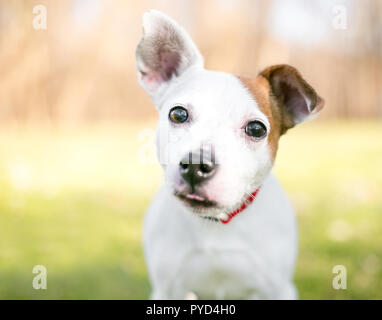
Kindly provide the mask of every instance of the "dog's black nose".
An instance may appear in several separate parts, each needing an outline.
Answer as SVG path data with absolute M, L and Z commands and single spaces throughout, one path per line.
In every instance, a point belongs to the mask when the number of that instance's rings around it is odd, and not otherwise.
M 196 152 L 191 152 L 186 155 L 181 161 L 179 165 L 180 172 L 183 178 L 192 188 L 197 185 L 211 178 L 214 174 L 216 170 L 216 166 L 214 154 L 212 148 L 208 149 L 201 149 Z

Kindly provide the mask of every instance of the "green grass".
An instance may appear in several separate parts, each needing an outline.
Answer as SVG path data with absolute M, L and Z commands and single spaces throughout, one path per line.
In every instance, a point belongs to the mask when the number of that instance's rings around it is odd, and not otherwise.
M 144 211 L 161 180 L 160 168 L 157 164 L 143 163 L 138 160 L 147 149 L 142 147 L 151 131 L 140 131 L 145 128 L 154 128 L 154 123 L 140 126 L 102 126 L 71 130 L 51 131 L 39 129 L 0 129 L 0 298 L 41 299 L 102 299 L 136 299 L 147 298 L 150 290 L 141 247 L 141 226 Z M 282 138 L 274 171 L 285 188 L 297 211 L 299 226 L 299 254 L 295 278 L 301 299 L 382 299 L 382 124 L 377 122 L 310 122 L 294 129 Z M 34 290 L 32 286 L 32 268 L 36 265 L 45 265 L 48 271 L 48 290 Z M 332 285 L 334 265 L 343 265 L 348 269 L 347 290 L 333 290 Z

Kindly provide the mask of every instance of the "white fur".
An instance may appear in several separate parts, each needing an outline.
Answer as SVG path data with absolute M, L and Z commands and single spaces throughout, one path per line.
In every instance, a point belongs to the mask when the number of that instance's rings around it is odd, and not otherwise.
M 182 299 L 191 290 L 200 299 L 295 299 L 297 295 L 292 281 L 297 251 L 297 241 L 296 220 L 292 209 L 283 191 L 274 177 L 270 175 L 264 182 L 255 201 L 227 225 L 205 220 L 193 215 L 172 195 L 171 191 L 165 185 L 159 190 L 147 212 L 144 224 L 144 251 L 153 291 L 151 299 Z
M 145 33 L 137 57 L 138 76 L 143 87 L 151 96 L 159 112 L 157 135 L 158 157 L 165 174 L 165 182 L 154 199 L 146 215 L 144 226 L 144 251 L 153 289 L 152 299 L 183 299 L 191 292 L 199 298 L 250 299 L 296 299 L 296 293 L 292 280 L 297 248 L 296 239 L 297 235 L 295 217 L 292 209 L 280 186 L 270 172 L 273 164 L 267 137 L 257 142 L 244 134 L 244 126 L 251 120 L 261 120 L 269 130 L 270 122 L 260 109 L 254 98 L 236 76 L 204 69 L 202 59 L 191 39 L 174 21 L 155 11 L 151 11 L 144 16 Z M 218 167 L 215 176 L 201 187 L 201 191 L 210 199 L 218 203 L 218 207 L 211 209 L 190 209 L 174 196 L 174 191 L 183 191 L 186 185 L 179 172 L 179 161 L 188 153 L 198 149 L 205 144 L 214 145 Z M 175 76 L 165 82 L 147 80 L 147 74 L 155 70 L 145 69 L 143 78 L 140 70 L 148 66 L 142 65 L 141 54 L 148 56 L 144 50 L 154 50 L 145 42 L 145 37 L 155 40 L 158 31 L 163 38 L 163 26 L 169 29 L 170 33 L 182 38 L 186 52 L 180 52 L 180 56 L 197 57 L 187 64 L 181 64 Z M 262 186 L 254 202 L 227 225 L 206 220 L 200 217 L 226 218 L 226 214 L 236 209 L 258 186 Z M 178 125 L 171 124 L 168 119 L 169 109 L 179 104 L 187 108 L 191 122 Z
M 220 167 L 214 178 L 203 186 L 205 193 L 225 206 L 227 212 L 232 211 L 259 186 L 271 168 L 272 164 L 267 138 L 257 142 L 249 141 L 242 128 L 249 120 L 260 119 L 269 127 L 268 119 L 260 110 L 252 97 L 237 78 L 229 74 L 205 70 L 188 70 L 185 74 L 174 80 L 170 88 L 158 103 L 159 115 L 159 122 L 157 130 L 158 158 L 165 171 L 165 181 L 179 190 L 184 186 L 179 173 L 179 162 L 188 152 L 198 149 L 202 143 L 212 144 L 215 148 L 216 160 Z M 190 124 L 175 126 L 169 123 L 168 116 L 169 110 L 176 104 L 186 104 L 192 119 Z M 220 214 L 221 210 L 213 213 Z

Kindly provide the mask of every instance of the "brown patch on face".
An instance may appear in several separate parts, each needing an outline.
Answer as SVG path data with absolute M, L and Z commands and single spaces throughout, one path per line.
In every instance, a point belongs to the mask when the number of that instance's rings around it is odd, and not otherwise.
M 274 160 L 277 151 L 279 138 L 283 134 L 289 129 L 301 122 L 316 115 L 324 107 L 324 101 L 308 83 L 304 80 L 299 72 L 291 66 L 287 65 L 278 65 L 269 67 L 264 70 L 255 78 L 238 77 L 245 87 L 250 91 L 262 112 L 268 117 L 271 128 L 268 137 L 268 141 L 273 159 Z
M 259 76 L 255 78 L 248 78 L 238 76 L 239 79 L 243 84 L 250 92 L 252 94 L 260 109 L 267 117 L 269 121 L 270 125 L 270 131 L 268 135 L 268 143 L 270 148 L 272 160 L 274 161 L 277 152 L 278 146 L 278 142 L 280 137 L 285 131 L 283 127 L 282 116 L 280 110 L 277 106 L 277 102 L 274 100 L 270 94 L 270 86 L 268 81 L 263 76 Z

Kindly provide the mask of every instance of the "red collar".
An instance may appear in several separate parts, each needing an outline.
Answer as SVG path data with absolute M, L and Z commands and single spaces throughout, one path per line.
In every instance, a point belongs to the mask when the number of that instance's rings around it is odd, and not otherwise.
M 242 204 L 239 208 L 232 212 L 227 214 L 228 216 L 229 217 L 225 220 L 220 220 L 223 224 L 227 224 L 238 214 L 247 208 L 248 205 L 253 202 L 257 195 L 260 189 L 260 187 L 254 191 Z

